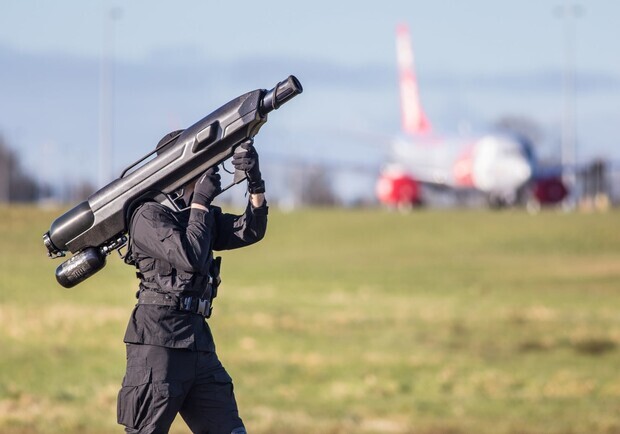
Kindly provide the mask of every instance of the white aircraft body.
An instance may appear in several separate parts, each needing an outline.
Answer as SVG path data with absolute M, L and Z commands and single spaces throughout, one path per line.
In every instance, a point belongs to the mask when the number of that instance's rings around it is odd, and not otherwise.
M 485 194 L 491 204 L 508 205 L 515 203 L 521 190 L 531 185 L 535 174 L 533 152 L 528 142 L 509 135 L 489 134 L 476 137 L 446 137 L 435 132 L 422 107 L 414 67 L 414 59 L 408 26 L 402 24 L 397 27 L 396 43 L 401 106 L 402 136 L 392 144 L 390 162 L 382 172 L 377 184 L 377 196 L 382 203 L 392 206 L 407 206 L 424 201 L 420 185 L 435 185 L 458 189 L 475 189 Z M 545 194 L 538 195 L 544 200 Z

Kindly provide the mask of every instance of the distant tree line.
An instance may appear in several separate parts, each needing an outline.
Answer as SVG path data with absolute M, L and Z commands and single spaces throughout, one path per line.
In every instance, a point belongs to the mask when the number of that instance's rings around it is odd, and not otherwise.
M 85 199 L 96 190 L 93 185 L 85 181 L 57 186 L 53 190 L 44 180 L 38 179 L 23 168 L 20 162 L 19 155 L 9 147 L 5 139 L 0 135 L 0 203 L 21 202 L 31 202 L 51 199 L 62 202 L 73 202 Z M 333 181 L 328 169 L 319 165 L 310 165 L 299 169 L 295 176 L 294 187 L 296 199 L 300 205 L 319 206 L 341 206 L 341 201 L 333 188 Z
M 41 195 L 43 188 L 38 183 L 35 178 L 30 175 L 22 168 L 16 153 L 8 147 L 4 138 L 0 136 L 0 203 L 13 202 L 28 202 L 37 200 Z

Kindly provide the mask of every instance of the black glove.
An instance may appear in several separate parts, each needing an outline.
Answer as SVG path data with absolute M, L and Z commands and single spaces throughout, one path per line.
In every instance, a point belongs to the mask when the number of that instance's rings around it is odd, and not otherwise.
M 259 167 L 259 161 L 258 154 L 253 144 L 253 140 L 249 140 L 239 145 L 233 156 L 232 163 L 236 170 L 245 171 L 248 182 L 248 191 L 253 194 L 256 193 L 264 193 L 265 187 Z
M 198 204 L 208 207 L 213 200 L 221 191 L 221 178 L 218 166 L 216 166 L 207 170 L 203 176 L 196 182 L 192 202 Z

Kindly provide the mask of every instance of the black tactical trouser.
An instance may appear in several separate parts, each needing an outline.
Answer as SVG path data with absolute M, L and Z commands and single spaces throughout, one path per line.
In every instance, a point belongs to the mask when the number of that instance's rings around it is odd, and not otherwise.
M 142 434 L 167 433 L 177 413 L 181 415 L 193 433 L 216 434 L 245 433 L 242 421 L 239 416 L 231 379 L 214 352 L 198 352 L 182 349 L 174 349 L 156 346 L 127 344 L 127 369 L 118 398 L 117 416 L 119 424 L 125 425 L 127 433 L 138 433 Z

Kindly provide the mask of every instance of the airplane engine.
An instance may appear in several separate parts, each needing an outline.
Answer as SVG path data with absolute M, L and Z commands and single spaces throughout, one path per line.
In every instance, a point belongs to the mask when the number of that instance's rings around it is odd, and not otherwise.
M 413 178 L 404 172 L 398 171 L 385 171 L 379 178 L 376 187 L 376 193 L 379 200 L 382 204 L 393 207 L 403 208 L 407 208 L 421 203 L 420 188 L 419 183 Z
M 561 179 L 558 177 L 549 177 L 551 178 L 538 179 L 534 185 L 533 192 L 536 199 L 541 205 L 549 205 L 556 204 L 564 200 L 568 193 L 568 190 Z

